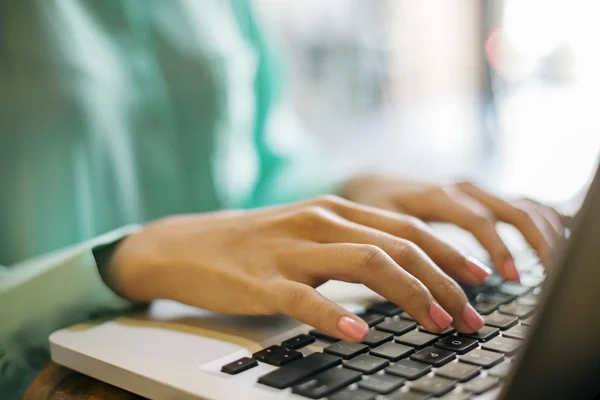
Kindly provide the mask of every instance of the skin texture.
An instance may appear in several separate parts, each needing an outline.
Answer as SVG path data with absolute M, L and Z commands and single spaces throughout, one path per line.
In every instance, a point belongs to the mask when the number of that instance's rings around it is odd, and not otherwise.
M 355 342 L 363 339 L 368 327 L 362 320 L 319 294 L 314 288 L 331 279 L 364 284 L 403 308 L 430 331 L 441 331 L 451 323 L 461 332 L 474 332 L 483 325 L 482 318 L 472 309 L 455 279 L 477 285 L 490 274 L 485 267 L 469 259 L 438 237 L 421 219 L 452 222 L 473 232 L 488 250 L 503 273 L 510 254 L 495 232 L 494 220 L 506 220 L 519 228 L 540 254 L 546 255 L 561 231 L 560 218 L 556 224 L 554 211 L 536 203 L 510 203 L 490 195 L 469 184 L 440 187 L 390 181 L 383 178 L 362 177 L 349 182 L 344 191 L 346 197 L 326 196 L 304 202 L 249 211 L 229 211 L 168 217 L 149 224 L 140 232 L 125 239 L 117 249 L 109 267 L 110 283 L 124 296 L 138 302 L 164 298 L 223 313 L 267 315 L 284 313 L 336 337 Z

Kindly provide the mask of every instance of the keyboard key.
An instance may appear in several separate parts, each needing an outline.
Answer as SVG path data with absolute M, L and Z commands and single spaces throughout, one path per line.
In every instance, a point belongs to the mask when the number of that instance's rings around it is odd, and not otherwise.
M 499 363 L 504 359 L 504 355 L 499 353 L 479 349 L 475 349 L 468 353 L 459 357 L 459 361 L 480 366 L 484 368 L 489 368 Z
M 485 315 L 489 314 L 498 309 L 499 305 L 498 303 L 492 303 L 484 301 L 476 303 L 474 303 L 473 306 L 477 312 L 483 315 Z
M 283 365 L 287 363 L 295 360 L 302 357 L 302 353 L 282 347 L 277 345 L 273 345 L 266 348 L 253 354 L 253 358 L 259 361 L 267 363 L 272 365 L 279 366 Z
M 484 342 L 487 341 L 496 336 L 501 331 L 497 328 L 493 327 L 484 325 L 480 330 L 474 333 L 461 333 L 458 335 L 478 340 L 478 341 Z
M 543 283 L 545 279 L 544 275 L 540 274 L 534 274 L 536 273 L 532 274 L 525 274 L 520 277 L 520 284 L 524 286 L 529 288 L 533 288 L 538 286 Z
M 228 374 L 234 375 L 252 368 L 258 366 L 258 362 L 254 359 L 249 357 L 244 357 L 225 365 L 221 369 L 221 371 Z
M 319 339 L 330 342 L 336 342 L 341 340 L 337 338 L 329 335 L 321 331 L 316 329 L 313 329 L 308 333 L 312 336 L 318 339 Z
M 519 340 L 512 339 L 504 337 L 497 337 L 492 340 L 482 344 L 482 348 L 485 350 L 495 351 L 497 352 L 504 353 L 510 356 L 516 352 L 523 342 Z
M 391 333 L 395 335 L 401 335 L 407 332 L 413 330 L 417 326 L 416 322 L 400 319 L 387 319 L 375 326 L 375 329 Z
M 531 326 L 533 323 L 533 317 L 530 317 L 521 321 L 521 324 L 527 326 Z
M 407 345 L 419 348 L 424 347 L 438 340 L 437 336 L 422 332 L 416 331 L 412 331 L 396 338 L 395 341 L 398 343 Z
M 427 399 L 430 397 L 427 395 L 411 391 L 407 392 L 402 392 L 398 391 L 383 397 L 383 400 L 422 400 Z
M 279 389 L 284 389 L 323 371 L 336 366 L 342 363 L 341 358 L 329 354 L 319 353 L 313 353 L 305 357 L 283 366 L 265 375 L 261 376 L 258 380 L 259 383 Z
M 350 370 L 341 368 L 332 368 L 314 376 L 309 380 L 303 383 L 297 385 L 292 388 L 292 392 L 307 397 L 314 399 L 318 399 L 333 393 L 338 390 L 360 380 L 361 376 L 360 372 Z
M 468 400 L 471 398 L 469 394 L 458 392 L 451 392 L 439 398 L 441 400 Z
M 313 336 L 306 334 L 300 334 L 289 339 L 285 340 L 281 343 L 281 346 L 292 349 L 296 350 L 306 346 L 316 341 Z
M 384 321 L 385 318 L 384 315 L 372 313 L 365 313 L 360 315 L 359 316 L 369 325 L 367 326 L 372 327 Z
M 413 382 L 411 386 L 411 390 L 415 390 L 427 393 L 436 396 L 440 396 L 452 390 L 455 386 L 455 381 L 435 376 L 425 376 Z
M 445 329 L 444 331 L 440 332 L 433 332 L 429 331 L 424 327 L 419 325 L 418 329 L 419 331 L 427 333 L 438 336 L 447 336 L 457 331 L 451 326 Z
M 370 390 L 376 392 L 380 394 L 387 394 L 397 389 L 403 385 L 406 379 L 404 378 L 397 377 L 387 374 L 379 374 L 366 377 L 358 383 L 359 387 Z
M 368 309 L 368 311 L 373 313 L 380 314 L 390 317 L 400 314 L 403 310 L 399 307 L 393 303 L 389 302 L 381 302 L 383 303 L 378 303 L 371 305 Z
M 361 342 L 371 347 L 376 347 L 381 345 L 386 342 L 393 340 L 393 335 L 389 333 L 370 329 L 365 339 Z
M 464 382 L 471 379 L 476 376 L 480 373 L 481 367 L 464 363 L 458 362 L 453 362 L 445 365 L 438 369 L 435 374 L 440 376 L 459 381 Z
M 478 347 L 478 342 L 476 339 L 466 338 L 468 337 L 449 336 L 435 343 L 435 347 L 445 349 L 461 354 L 463 354 Z
M 386 343 L 382 345 L 371 350 L 369 354 L 387 359 L 391 361 L 397 361 L 401 359 L 406 357 L 414 352 L 414 348 L 409 346 L 404 345 L 395 343 Z
M 431 366 L 423 363 L 412 360 L 404 359 L 406 360 L 401 360 L 394 364 L 388 367 L 385 371 L 390 374 L 398 376 L 411 380 L 413 380 L 425 375 L 431 371 Z
M 511 370 L 513 365 L 513 363 L 506 361 L 495 366 L 489 370 L 488 374 L 494 376 L 501 378 L 503 378 L 507 377 Z
M 372 374 L 388 366 L 389 362 L 384 359 L 370 355 L 362 354 L 345 363 L 343 366 L 346 368 L 354 369 L 368 375 Z
M 517 324 L 518 320 L 517 317 L 496 312 L 484 317 L 485 323 L 486 325 L 496 327 L 505 330 Z
M 375 400 L 377 394 L 366 390 L 356 389 L 346 389 L 336 393 L 328 397 L 329 400 Z
M 515 299 L 515 296 L 513 296 L 509 295 L 495 291 L 493 292 L 485 293 L 482 297 L 482 301 L 495 304 L 505 304 L 509 303 Z
M 400 318 L 403 319 L 413 321 L 417 321 L 414 318 L 407 313 L 406 312 L 402 312 L 400 315 Z
M 521 318 L 525 318 L 531 316 L 536 309 L 533 307 L 518 304 L 514 302 L 509 304 L 500 306 L 499 308 L 499 312 L 505 314 L 513 315 Z
M 422 362 L 433 365 L 435 367 L 439 367 L 451 361 L 457 357 L 455 352 L 430 346 L 424 349 L 417 352 L 411 356 L 411 359 L 417 361 Z
M 495 377 L 491 377 L 479 377 L 470 381 L 463 386 L 463 390 L 477 394 L 481 394 L 489 390 L 494 387 L 499 383 L 499 379 Z
M 324 348 L 323 352 L 335 355 L 344 359 L 350 359 L 360 354 L 368 352 L 369 347 L 367 345 L 355 343 L 351 343 L 343 341 L 339 341 Z
M 522 296 L 529 292 L 531 288 L 520 284 L 515 282 L 505 282 L 499 287 L 499 291 L 504 294 L 517 297 Z
M 532 307 L 535 307 L 539 305 L 539 297 L 535 295 L 529 294 L 527 295 L 519 298 L 515 301 L 519 304 Z
M 529 329 L 529 327 L 521 324 L 513 327 L 503 333 L 503 337 L 507 337 L 508 338 L 524 340 L 528 333 Z

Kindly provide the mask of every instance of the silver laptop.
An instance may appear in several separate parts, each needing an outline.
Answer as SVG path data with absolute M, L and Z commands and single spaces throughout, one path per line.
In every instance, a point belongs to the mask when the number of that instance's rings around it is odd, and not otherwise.
M 584 204 L 576 219 L 567 243 L 556 257 L 552 273 L 546 278 L 536 258 L 517 232 L 505 226 L 502 235 L 509 242 L 522 277 L 521 284 L 503 282 L 498 276 L 492 276 L 481 286 L 464 288 L 476 309 L 485 316 L 486 326 L 475 335 L 465 335 L 449 330 L 436 335 L 419 326 L 407 313 L 360 285 L 331 282 L 319 289 L 322 293 L 362 316 L 372 328 L 363 344 L 344 343 L 284 316 L 266 317 L 225 316 L 166 301 L 157 301 L 145 313 L 112 320 L 78 325 L 55 332 L 50 337 L 52 358 L 55 362 L 116 386 L 152 399 L 320 399 L 343 400 L 444 398 L 449 399 L 591 399 L 600 393 L 600 201 L 600 175 L 598 171 Z M 454 227 L 438 226 L 440 234 L 466 251 L 482 252 L 468 234 Z

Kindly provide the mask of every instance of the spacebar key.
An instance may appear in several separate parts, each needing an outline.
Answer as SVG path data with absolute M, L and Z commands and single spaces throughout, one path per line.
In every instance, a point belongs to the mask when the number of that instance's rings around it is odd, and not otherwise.
M 341 358 L 329 354 L 321 353 L 313 353 L 303 358 L 283 366 L 259 378 L 258 383 L 264 384 L 279 389 L 284 389 L 327 369 L 334 367 L 342 363 Z

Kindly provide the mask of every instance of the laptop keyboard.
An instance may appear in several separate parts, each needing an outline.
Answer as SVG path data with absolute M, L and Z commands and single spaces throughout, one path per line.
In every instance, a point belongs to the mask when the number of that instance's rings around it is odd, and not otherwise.
M 440 333 L 429 332 L 399 307 L 389 302 L 380 302 L 370 305 L 361 316 L 371 328 L 362 344 L 343 342 L 316 329 L 289 338 L 278 345 L 268 347 L 254 354 L 252 358 L 245 357 L 223 366 L 222 372 L 234 375 L 241 374 L 262 362 L 280 367 L 258 378 L 258 383 L 282 390 L 287 390 L 309 399 L 352 400 L 375 400 L 420 399 L 434 397 L 445 399 L 467 399 L 487 392 L 499 386 L 509 373 L 512 363 L 527 334 L 543 283 L 543 276 L 538 267 L 525 272 L 521 271 L 523 284 L 504 282 L 494 275 L 481 285 L 464 289 L 474 307 L 485 317 L 485 327 L 473 334 L 462 334 L 450 328 Z M 303 353 L 299 350 L 311 345 L 321 348 L 323 352 Z

